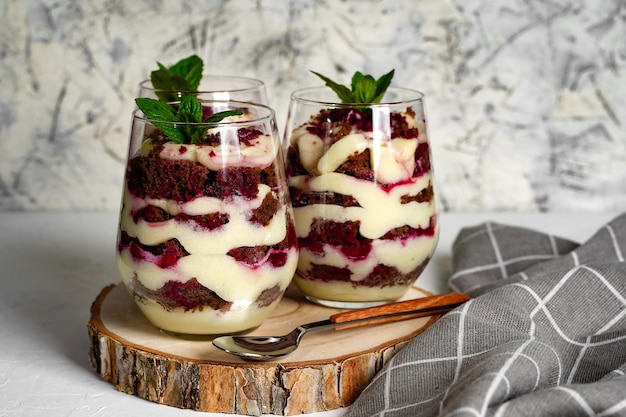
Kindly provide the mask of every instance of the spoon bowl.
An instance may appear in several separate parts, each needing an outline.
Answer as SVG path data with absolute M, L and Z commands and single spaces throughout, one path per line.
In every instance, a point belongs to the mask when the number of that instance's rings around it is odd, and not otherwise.
M 466 295 L 454 292 L 444 294 L 431 296 L 362 309 L 344 311 L 330 316 L 329 319 L 300 325 L 290 332 L 282 336 L 223 336 L 213 339 L 213 345 L 219 349 L 247 360 L 265 361 L 282 357 L 295 351 L 298 347 L 301 339 L 307 332 L 331 329 L 342 330 L 369 325 L 386 323 L 446 313 L 470 299 Z

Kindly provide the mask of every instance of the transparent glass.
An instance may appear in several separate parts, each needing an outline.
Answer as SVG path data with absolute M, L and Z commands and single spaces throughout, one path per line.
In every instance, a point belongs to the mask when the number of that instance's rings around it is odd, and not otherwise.
M 145 316 L 157 327 L 170 333 L 187 336 L 210 335 L 238 332 L 258 327 L 278 304 L 294 274 L 298 256 L 292 210 L 288 194 L 281 146 L 273 111 L 265 106 L 239 102 L 201 101 L 206 113 L 237 109 L 245 111 L 243 116 L 231 116 L 218 123 L 177 124 L 180 129 L 207 129 L 204 139 L 195 144 L 176 144 L 163 135 L 167 123 L 146 119 L 139 109 L 134 112 L 125 175 L 117 244 L 117 266 L 123 282 Z
M 261 80 L 245 77 L 221 75 L 209 75 L 203 77 L 199 85 L 197 92 L 199 99 L 210 100 L 230 101 L 251 102 L 265 105 L 269 105 L 265 84 Z M 157 93 L 164 93 L 167 95 L 165 101 L 177 101 L 181 99 L 183 94 L 188 92 L 171 90 L 155 90 L 151 82 L 148 78 L 139 84 L 138 97 L 147 98 L 157 98 Z
M 357 308 L 387 303 L 401 298 L 414 283 L 429 261 L 438 242 L 439 226 L 430 148 L 422 93 L 407 89 L 389 88 L 381 104 L 339 104 L 334 92 L 327 87 L 315 87 L 295 91 L 291 96 L 284 141 L 287 174 L 293 207 L 300 254 L 295 283 L 309 300 L 324 305 L 343 308 Z

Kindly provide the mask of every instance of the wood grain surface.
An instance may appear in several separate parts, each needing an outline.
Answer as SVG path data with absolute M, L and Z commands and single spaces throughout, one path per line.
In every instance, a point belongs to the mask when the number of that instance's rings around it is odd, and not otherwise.
M 344 330 L 329 330 L 307 334 L 296 351 L 290 355 L 270 362 L 249 362 L 223 352 L 212 345 L 211 340 L 188 340 L 163 333 L 149 323 L 121 284 L 105 287 L 93 303 L 88 328 L 91 343 L 89 357 L 95 371 L 119 390 L 157 403 L 193 410 L 248 415 L 274 414 L 279 415 L 291 415 L 332 410 L 350 405 L 386 362 L 409 340 L 433 323 L 437 317 L 416 318 L 398 322 Z M 247 334 L 254 335 L 283 335 L 300 324 L 326 319 L 342 310 L 311 304 L 296 289 L 290 288 L 278 307 L 262 325 Z M 419 298 L 430 294 L 414 286 L 403 299 Z

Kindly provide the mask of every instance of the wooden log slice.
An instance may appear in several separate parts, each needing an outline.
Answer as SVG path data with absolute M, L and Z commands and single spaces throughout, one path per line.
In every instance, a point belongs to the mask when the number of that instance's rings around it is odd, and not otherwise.
M 103 379 L 113 384 L 118 390 L 153 402 L 192 410 L 247 415 L 273 414 L 278 415 L 292 415 L 332 410 L 350 405 L 386 362 L 413 337 L 433 323 L 437 317 L 418 318 L 399 322 L 351 329 L 314 332 L 303 337 L 299 348 L 292 354 L 272 362 L 248 362 L 223 352 L 212 345 L 211 340 L 186 340 L 163 333 L 151 325 L 138 308 L 121 283 L 104 288 L 93 303 L 88 328 L 91 344 L 89 355 L 92 366 Z M 306 301 L 298 291 L 291 288 L 273 313 L 260 327 L 249 333 L 259 335 L 284 335 L 300 324 L 324 319 L 340 310 L 316 305 Z M 414 286 L 403 299 L 424 297 L 428 293 Z

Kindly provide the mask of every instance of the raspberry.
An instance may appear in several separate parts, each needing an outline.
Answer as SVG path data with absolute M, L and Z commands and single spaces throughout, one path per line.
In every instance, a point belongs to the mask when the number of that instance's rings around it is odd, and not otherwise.
M 156 246 L 155 245 L 153 253 L 161 258 L 157 264 L 160 268 L 168 268 L 176 264 L 180 258 L 189 255 L 189 254 L 177 239 L 172 239 L 164 243 Z

